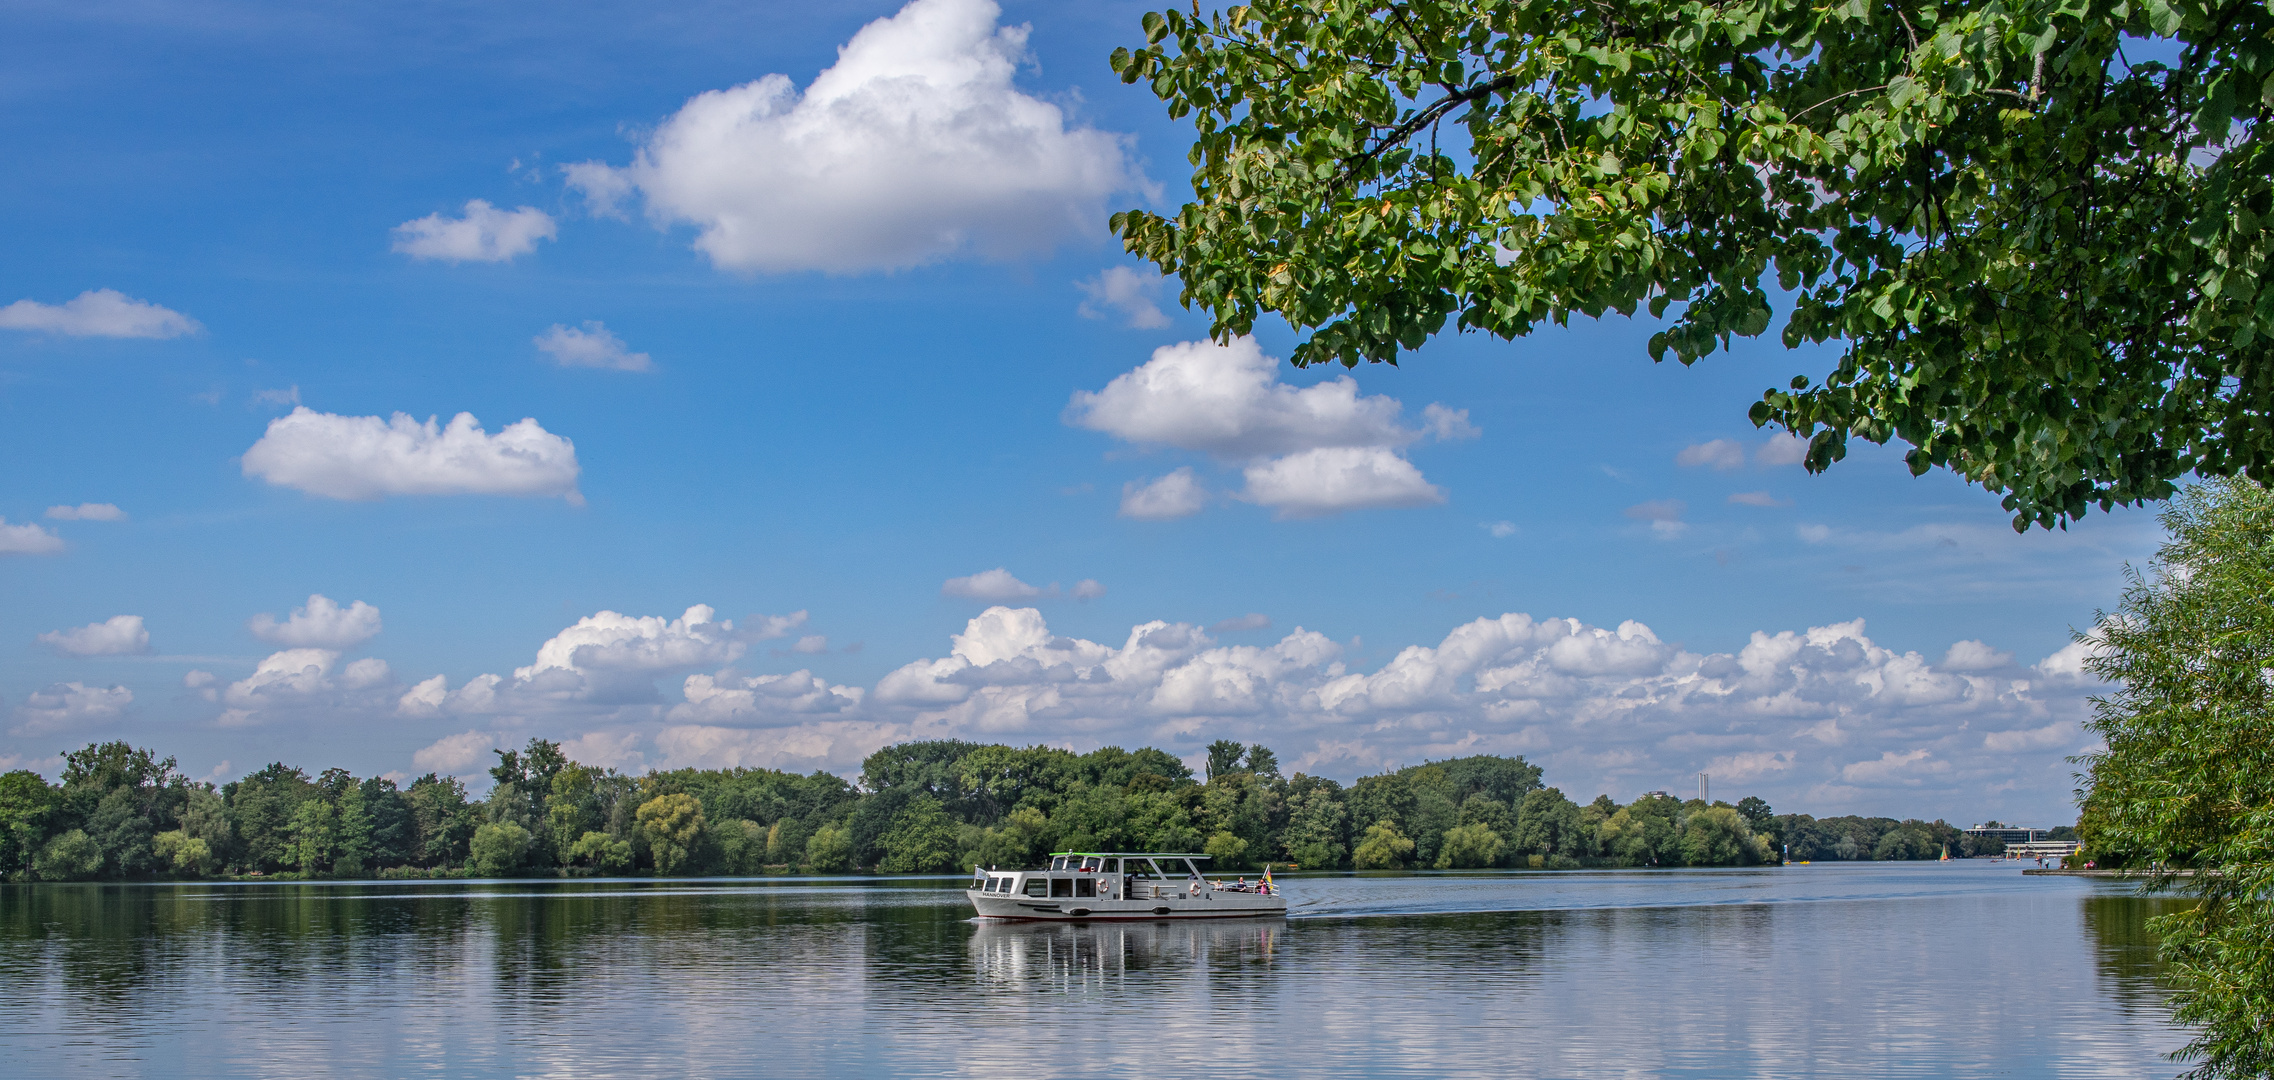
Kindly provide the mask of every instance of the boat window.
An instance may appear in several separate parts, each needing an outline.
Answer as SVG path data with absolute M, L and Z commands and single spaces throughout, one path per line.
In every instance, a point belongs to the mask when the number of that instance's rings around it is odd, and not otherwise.
M 1118 874 L 1122 873 L 1123 860 L 1117 859 L 1110 859 L 1106 861 L 1107 868 L 1107 872 L 1113 874 Z
M 1050 880 L 1050 895 L 1057 897 L 1070 897 L 1074 895 L 1074 880 L 1070 878 L 1056 878 Z
M 1040 878 L 1032 878 L 1027 881 L 1025 891 L 1027 895 L 1035 897 L 1043 897 L 1048 894 L 1049 884 L 1048 879 Z
M 1007 891 L 1009 879 L 998 877 L 990 877 L 985 887 L 985 891 L 994 892 Z
M 1074 896 L 1079 897 L 1094 897 L 1096 893 L 1097 878 L 1082 878 L 1074 881 Z
M 1066 863 L 1067 861 L 1065 857 L 1056 857 L 1052 859 L 1049 869 L 1054 871 L 1066 869 Z

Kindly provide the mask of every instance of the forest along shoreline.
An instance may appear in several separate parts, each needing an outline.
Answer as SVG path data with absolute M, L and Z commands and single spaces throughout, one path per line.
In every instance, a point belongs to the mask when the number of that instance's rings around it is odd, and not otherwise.
M 936 873 L 1032 865 L 1051 850 L 1206 851 L 1214 869 L 1416 869 L 1743 866 L 1795 861 L 1914 860 L 1999 854 L 2003 845 L 1938 821 L 1777 814 L 1760 798 L 1710 803 L 1652 792 L 1622 806 L 1606 795 L 1576 804 L 1523 758 L 1482 755 L 1437 761 L 1358 779 L 1354 784 L 1282 771 L 1267 746 L 1214 742 L 1201 776 L 1162 749 L 1072 751 L 939 740 L 890 745 L 866 758 L 858 784 L 821 771 L 802 776 L 770 769 L 685 769 L 634 776 L 569 760 L 556 743 L 535 738 L 520 750 L 498 750 L 488 797 L 472 798 L 461 780 L 429 773 L 406 785 L 333 767 L 315 776 L 279 762 L 223 786 L 186 779 L 171 758 L 118 741 L 67 752 L 60 785 L 26 769 L 0 775 L 0 879 L 17 881 L 753 875 L 769 873 Z

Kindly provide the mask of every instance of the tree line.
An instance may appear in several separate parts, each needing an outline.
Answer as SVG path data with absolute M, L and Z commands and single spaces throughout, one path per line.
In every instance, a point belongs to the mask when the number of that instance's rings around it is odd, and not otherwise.
M 1201 775 L 1161 749 L 1073 751 L 937 740 L 890 745 L 867 758 L 858 785 L 822 771 L 803 776 L 767 769 L 685 769 L 634 776 L 569 760 L 557 744 L 536 738 L 519 750 L 498 750 L 489 796 L 474 799 L 458 779 L 428 774 L 407 784 L 331 768 L 315 776 L 279 762 L 225 785 L 194 782 L 152 751 L 113 741 L 66 753 L 60 784 L 25 769 L 0 775 L 0 878 L 53 881 L 250 876 L 351 877 L 928 872 L 1031 865 L 1053 850 L 1205 851 L 1226 871 L 1274 864 L 1314 869 L 1576 868 L 1586 866 L 1734 866 L 1796 861 L 1921 859 L 1995 852 L 1943 822 L 1775 813 L 1761 798 L 1709 803 L 1650 793 L 1622 806 L 1607 796 L 1575 804 L 1522 758 L 1481 755 L 1428 763 L 1358 779 L 1353 785 L 1282 770 L 1268 747 L 1218 740 Z

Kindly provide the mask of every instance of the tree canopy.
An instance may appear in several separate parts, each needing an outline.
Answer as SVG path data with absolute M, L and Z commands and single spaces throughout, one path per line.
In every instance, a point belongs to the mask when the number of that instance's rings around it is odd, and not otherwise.
M 1247 333 L 1268 312 L 1309 333 L 1291 357 L 1295 364 L 1393 362 L 1447 327 L 1513 338 L 1574 315 L 1671 315 L 1649 351 L 1689 363 L 1779 323 L 1788 348 L 1834 341 L 1842 351 L 1829 374 L 1766 391 L 1750 419 L 1810 437 L 1806 467 L 1818 472 L 1843 457 L 1850 439 L 1904 441 L 1915 474 L 1943 466 L 2005 498 L 2017 529 L 2064 524 L 2090 508 L 2168 498 L 2183 475 L 2269 475 L 2274 468 L 2274 284 L 2266 280 L 2274 168 L 2261 125 L 2274 100 L 2274 14 L 2259 0 L 1966 0 L 1888 5 L 1845 0 L 1263 0 L 1222 10 L 1147 14 L 1144 46 L 1114 52 L 1114 69 L 1194 124 L 1192 200 L 1171 216 L 1133 210 L 1113 218 L 1126 248 L 1181 279 L 1183 303 L 1208 312 L 1219 338 Z
M 2170 536 L 2148 576 L 2135 576 L 2116 613 L 2100 618 L 2089 670 L 2115 687 L 2096 704 L 2091 729 L 2105 741 L 2106 750 L 2090 756 L 2079 829 L 2087 852 L 2105 864 L 2134 864 L 2148 871 L 2152 889 L 2185 891 L 2200 900 L 2195 906 L 2151 921 L 2179 975 L 2175 1015 L 2197 1031 L 2186 1052 L 2201 1061 L 2197 1076 L 2258 1078 L 2274 1069 L 2274 886 L 2274 684 L 2274 493 L 2244 480 L 2190 488 L 2163 515 Z

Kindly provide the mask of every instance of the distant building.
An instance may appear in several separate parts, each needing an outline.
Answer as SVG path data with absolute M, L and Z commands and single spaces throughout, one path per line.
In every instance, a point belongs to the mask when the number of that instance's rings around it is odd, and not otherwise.
M 1656 790 L 1643 793 L 1638 799 L 1663 798 L 1672 798 L 1669 792 L 1662 790 Z
M 2008 858 L 2019 859 L 2041 858 L 2060 859 L 2076 853 L 2079 847 L 2078 841 L 2035 841 L 2037 842 L 2008 843 L 2003 854 Z
M 2013 826 L 1989 826 L 1977 825 L 1962 831 L 1968 835 L 1980 838 L 1993 838 L 2001 840 L 2008 845 L 2034 843 L 2046 840 L 2049 835 L 2050 830 Z

